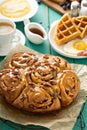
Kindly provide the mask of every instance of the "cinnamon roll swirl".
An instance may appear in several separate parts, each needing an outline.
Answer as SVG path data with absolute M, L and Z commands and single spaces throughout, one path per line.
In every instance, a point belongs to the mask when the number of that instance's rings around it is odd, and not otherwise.
M 61 102 L 62 106 L 66 106 L 70 104 L 72 103 L 70 102 L 73 102 L 77 95 L 80 88 L 80 81 L 76 73 L 70 70 L 64 70 L 58 77 L 58 84 L 60 88 L 61 94 L 60 93 L 61 97 Z
M 50 65 L 52 68 L 56 68 L 56 71 L 59 72 L 63 70 L 70 70 L 71 68 L 70 64 L 68 64 L 68 62 L 62 58 L 57 56 L 53 56 L 48 54 L 44 55 L 43 56 L 40 60 L 40 64 L 46 65 Z
M 1 71 L 0 72 L 0 88 L 2 95 L 6 100 L 7 102 L 16 107 L 22 110 L 39 113 L 49 112 L 54 110 L 58 110 L 72 103 L 75 99 L 79 91 L 80 86 L 80 82 L 78 77 L 76 73 L 71 70 L 71 67 L 69 63 L 65 60 L 64 59 L 57 56 L 52 56 L 47 54 L 42 56 L 39 56 L 35 54 L 31 53 L 25 53 L 22 52 L 14 54 L 7 64 L 5 68 Z
M 21 72 L 16 69 L 11 70 L 13 69 L 5 69 L 1 71 L 0 74 L 0 87 L 2 91 L 2 93 L 7 101 L 11 103 L 18 97 L 18 94 L 19 96 L 21 92 L 22 92 L 26 85 L 26 81 L 24 76 L 22 72 Z
M 20 52 L 15 54 L 14 54 L 7 64 L 6 64 L 5 68 L 17 68 L 18 69 L 23 68 L 23 69 L 29 66 L 31 66 L 38 60 L 38 56 L 35 54 L 31 52 L 26 53 L 22 52 Z

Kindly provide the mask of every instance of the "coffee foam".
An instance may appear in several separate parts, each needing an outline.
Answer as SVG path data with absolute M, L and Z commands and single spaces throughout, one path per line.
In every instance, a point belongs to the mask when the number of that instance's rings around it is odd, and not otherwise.
M 14 27 L 9 23 L 5 22 L 0 22 L 0 35 L 6 34 L 11 32 L 12 30 L 13 32 Z

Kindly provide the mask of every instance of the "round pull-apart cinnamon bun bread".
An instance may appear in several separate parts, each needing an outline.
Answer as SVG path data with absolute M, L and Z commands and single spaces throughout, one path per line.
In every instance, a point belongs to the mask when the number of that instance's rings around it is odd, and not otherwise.
M 7 64 L 4 69 L 0 71 L 0 87 L 2 95 L 8 103 L 22 110 L 28 111 L 31 112 L 36 112 L 40 113 L 49 112 L 54 110 L 58 110 L 72 103 L 75 99 L 79 91 L 80 86 L 80 82 L 78 77 L 76 73 L 71 70 L 71 67 L 69 63 L 65 60 L 64 59 L 57 56 L 47 55 L 39 56 L 35 54 L 31 53 L 25 53 L 22 52 L 14 54 Z

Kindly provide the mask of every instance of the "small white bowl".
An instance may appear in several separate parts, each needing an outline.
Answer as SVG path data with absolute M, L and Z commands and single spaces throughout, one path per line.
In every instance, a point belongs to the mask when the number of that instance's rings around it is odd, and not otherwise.
M 44 28 L 39 24 L 35 22 L 31 22 L 31 23 L 26 24 L 24 28 L 25 33 L 27 37 L 29 40 L 30 41 L 35 44 L 39 44 L 43 43 L 46 39 L 47 41 L 47 34 Z

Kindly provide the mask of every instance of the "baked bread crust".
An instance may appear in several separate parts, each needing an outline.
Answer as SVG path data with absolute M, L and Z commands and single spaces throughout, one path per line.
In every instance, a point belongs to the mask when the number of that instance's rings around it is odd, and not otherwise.
M 37 56 L 36 54 L 30 53 L 26 53 L 20 52 L 15 54 L 14 54 L 5 67 L 1 72 L 0 70 L 0 88 L 3 96 L 7 102 L 19 109 L 26 111 L 38 113 L 43 113 L 61 109 L 64 105 L 64 107 L 72 103 L 75 99 L 79 91 L 80 86 L 80 82 L 78 77 L 76 73 L 71 70 L 71 67 L 69 63 L 65 60 L 64 59 L 57 56 L 53 56 L 48 54 L 41 56 Z

